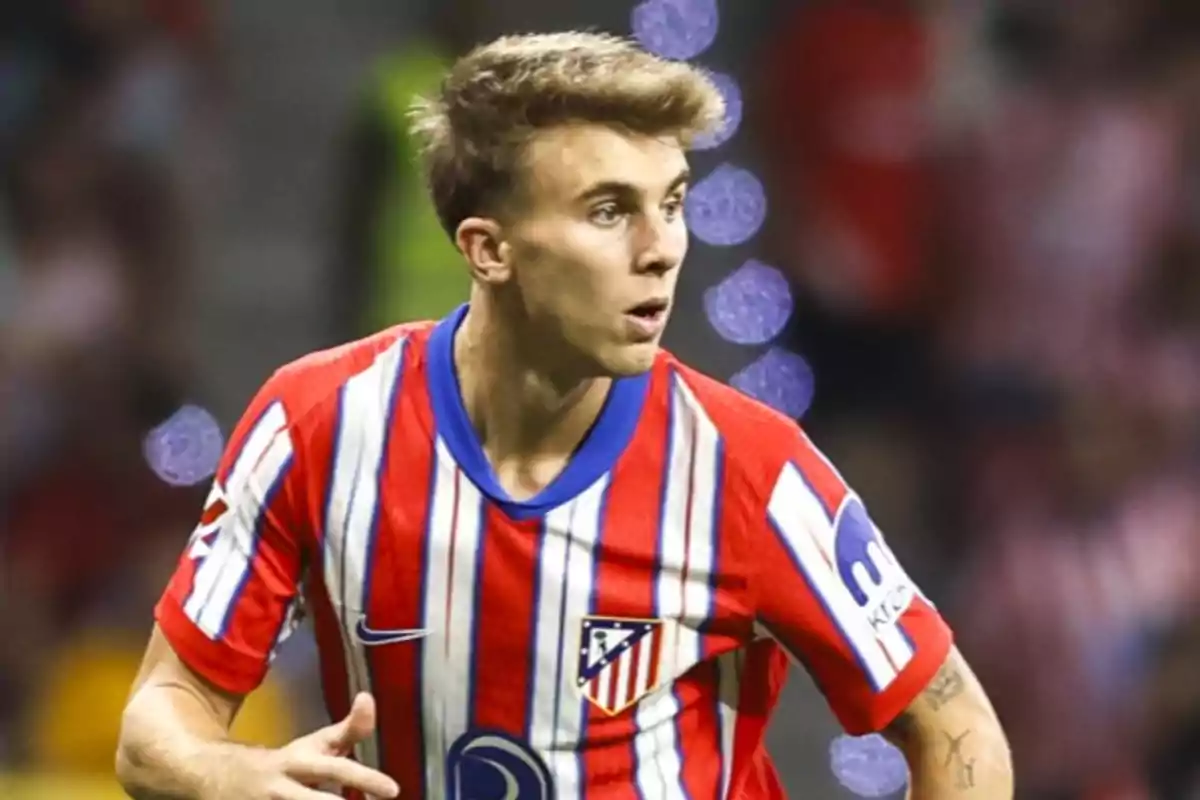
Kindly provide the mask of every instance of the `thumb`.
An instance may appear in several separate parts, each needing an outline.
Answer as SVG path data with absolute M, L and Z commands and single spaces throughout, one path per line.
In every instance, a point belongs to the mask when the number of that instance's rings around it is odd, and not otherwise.
M 349 749 L 372 734 L 376 723 L 376 707 L 372 694 L 361 692 L 355 696 L 348 714 L 340 721 L 327 728 L 326 744 L 337 749 Z

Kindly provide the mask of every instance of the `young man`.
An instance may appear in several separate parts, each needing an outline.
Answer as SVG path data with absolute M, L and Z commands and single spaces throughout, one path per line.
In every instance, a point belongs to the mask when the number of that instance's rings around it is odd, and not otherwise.
M 117 765 L 122 784 L 136 798 L 329 798 L 317 785 L 380 797 L 435 798 L 775 798 L 783 795 L 761 741 L 790 656 L 809 670 L 849 732 L 886 730 L 910 758 L 915 797 L 1012 797 L 1006 743 L 983 692 L 954 648 L 947 627 L 898 566 L 858 499 L 793 422 L 689 369 L 658 348 L 688 239 L 681 211 L 689 177 L 684 146 L 723 114 L 719 95 L 701 73 L 605 35 L 569 34 L 505 38 L 473 51 L 451 69 L 437 97 L 415 112 L 433 198 L 474 279 L 470 304 L 440 322 L 405 325 L 284 367 L 267 382 L 236 429 L 201 522 L 157 610 L 157 627 L 125 717 Z M 326 703 L 339 722 L 276 751 L 252 751 L 226 740 L 241 697 L 254 689 L 304 608 L 320 644 Z

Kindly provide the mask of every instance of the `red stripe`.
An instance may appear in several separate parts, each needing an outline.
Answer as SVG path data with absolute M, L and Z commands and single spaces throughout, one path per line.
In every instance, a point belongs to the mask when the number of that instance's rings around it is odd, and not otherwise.
M 717 661 L 710 660 L 702 663 L 676 682 L 674 693 L 680 704 L 680 711 L 676 720 L 677 749 L 682 758 L 682 780 L 688 797 L 709 796 L 712 787 L 720 785 L 720 757 L 718 705 L 715 701 L 719 685 Z
M 831 518 L 835 515 L 848 491 L 847 486 L 805 436 L 801 435 L 799 445 L 793 449 L 793 460 L 806 482 L 813 490 Z
M 533 670 L 530 662 L 537 572 L 541 542 L 538 519 L 514 523 L 496 508 L 488 507 L 485 511 L 482 551 L 481 581 L 477 591 L 477 608 L 483 617 L 472 622 L 477 630 L 474 724 L 479 727 L 498 729 L 515 736 L 524 735 Z M 488 609 L 498 609 L 500 613 L 488 614 Z
M 765 735 L 771 711 L 776 705 L 789 671 L 789 663 L 781 648 L 769 640 L 761 640 L 748 646 L 743 666 L 738 707 L 739 711 L 735 731 L 729 797 L 760 797 L 766 800 L 783 800 L 783 790 L 765 747 Z
M 349 712 L 350 703 L 344 646 L 341 631 L 341 622 L 330 603 L 323 579 L 314 573 L 311 583 L 312 590 L 308 594 L 308 601 L 314 634 L 319 654 L 321 681 L 326 708 L 331 720 L 339 720 Z
M 325 502 L 331 478 L 336 421 L 335 398 L 331 397 L 328 412 L 297 445 L 296 464 L 303 467 L 296 472 L 305 487 L 301 495 L 308 500 L 306 512 L 311 522 L 307 527 L 314 531 L 317 537 L 311 557 L 306 590 L 306 599 L 319 656 L 321 681 L 325 706 L 331 720 L 341 720 L 349 711 L 351 702 L 341 621 L 331 603 L 321 570 L 323 562 L 321 551 L 324 546 Z
M 609 666 L 610 675 L 607 705 L 608 709 L 615 709 L 624 704 L 624 697 L 619 694 L 619 660 Z
M 690 549 L 693 519 L 692 518 L 697 464 L 699 423 L 697 417 L 692 416 L 689 426 L 689 437 L 691 445 L 687 475 L 687 485 L 685 495 L 684 522 L 684 539 L 682 572 L 680 584 L 680 608 L 689 611 L 686 607 L 686 588 L 689 577 L 690 565 Z
M 211 505 L 207 506 L 202 513 L 199 524 L 202 527 L 212 525 L 228 510 L 228 506 L 224 498 L 219 496 L 212 501 Z
M 400 435 L 401 431 L 419 429 L 416 414 L 420 404 L 426 401 L 413 366 L 406 357 L 404 379 L 382 472 L 375 549 L 372 562 L 371 595 L 366 614 L 372 626 L 381 629 L 414 629 L 423 627 L 424 567 L 428 557 L 425 533 L 434 461 L 433 443 L 428 437 Z M 375 693 L 382 767 L 403 786 L 406 799 L 420 798 L 424 784 L 424 763 L 420 684 L 422 644 L 416 641 L 366 648 Z
M 652 636 L 653 631 L 637 641 L 633 646 L 629 655 L 630 661 L 630 667 L 623 691 L 622 705 L 629 703 L 631 698 L 633 698 L 637 688 L 637 677 L 639 670 L 641 660 L 644 656 L 643 651 L 643 644 L 647 641 L 647 637 Z

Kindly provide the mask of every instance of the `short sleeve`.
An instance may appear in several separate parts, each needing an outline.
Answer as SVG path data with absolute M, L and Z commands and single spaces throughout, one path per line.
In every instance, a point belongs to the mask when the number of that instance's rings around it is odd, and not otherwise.
M 291 633 L 298 616 L 302 562 L 298 526 L 297 467 L 287 410 L 277 377 L 269 381 L 252 402 L 230 438 L 198 524 L 155 611 L 156 620 L 181 660 L 211 683 L 232 693 L 245 694 L 257 687 L 264 678 L 277 646 Z
M 952 633 L 935 609 L 908 577 L 869 515 L 864 504 L 805 435 L 795 427 L 793 441 L 783 463 L 767 470 L 748 525 L 751 542 L 748 548 L 758 624 L 812 675 L 843 727 L 852 735 L 882 730 L 918 696 L 944 662 L 952 644 Z

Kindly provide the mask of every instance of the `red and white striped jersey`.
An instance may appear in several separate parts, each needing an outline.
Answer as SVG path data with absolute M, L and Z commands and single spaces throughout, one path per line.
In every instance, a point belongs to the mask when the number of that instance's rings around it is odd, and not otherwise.
M 453 366 L 452 342 L 463 308 L 440 323 L 405 326 L 285 366 L 266 383 L 232 436 L 202 520 L 155 612 L 161 628 L 183 660 L 215 685 L 239 694 L 255 689 L 303 607 L 315 627 L 328 712 L 339 718 L 360 689 L 374 693 L 379 711 L 377 735 L 357 748 L 357 758 L 396 777 L 406 798 L 625 800 L 783 797 L 762 740 L 791 656 L 811 673 L 846 730 L 859 734 L 886 726 L 923 688 L 949 652 L 951 632 L 899 567 L 858 498 L 792 421 L 661 354 L 648 375 L 616 380 L 599 419 L 562 474 L 533 499 L 515 502 L 499 487 L 463 407 Z

